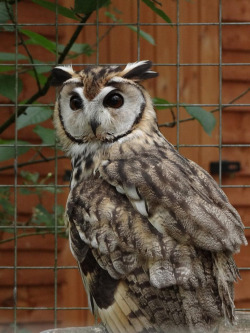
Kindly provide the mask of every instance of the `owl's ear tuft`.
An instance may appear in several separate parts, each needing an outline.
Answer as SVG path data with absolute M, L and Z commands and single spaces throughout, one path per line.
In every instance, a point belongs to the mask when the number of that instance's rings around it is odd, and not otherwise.
M 144 60 L 146 61 L 141 61 L 127 64 L 127 65 L 124 70 L 124 74 L 121 76 L 124 78 L 133 80 L 137 82 L 148 79 L 153 78 L 158 76 L 158 73 L 153 71 L 149 70 L 151 68 L 152 64 L 152 62 L 148 60 Z
M 66 81 L 71 78 L 74 73 L 74 72 L 71 66 L 65 67 L 67 66 L 59 66 L 52 69 L 52 74 L 51 85 L 54 86 L 60 86 Z

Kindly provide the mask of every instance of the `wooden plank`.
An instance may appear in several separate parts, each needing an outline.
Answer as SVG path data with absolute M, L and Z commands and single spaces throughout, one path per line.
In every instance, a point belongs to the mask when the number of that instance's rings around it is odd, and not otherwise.
M 242 207 L 238 206 L 239 207 L 236 207 L 238 212 L 240 215 L 245 226 L 246 227 L 250 227 L 250 206 L 246 207 Z M 250 232 L 248 231 L 247 231 L 248 233 Z
M 223 26 L 222 29 L 222 46 L 223 50 L 238 51 L 249 51 L 250 49 L 250 42 L 249 25 L 237 25 L 239 26 L 233 25 L 235 26 Z
M 41 285 L 40 287 L 26 286 L 28 287 L 18 286 L 18 302 L 17 306 L 22 307 L 54 307 L 54 286 L 45 286 Z M 53 310 L 18 310 L 18 323 L 26 323 L 45 322 L 53 320 Z M 0 288 L 0 302 L 1 306 L 13 306 L 13 288 Z M 0 323 L 7 323 L 12 321 L 12 311 L 0 310 Z M 61 296 L 61 292 L 59 287 L 58 292 L 58 298 L 62 297 Z
M 227 81 L 223 81 L 222 88 L 222 103 L 227 104 L 232 100 L 237 97 L 239 96 L 246 91 L 249 87 L 249 83 L 247 82 L 241 82 Z M 239 104 L 249 104 L 249 100 L 250 92 L 247 92 L 249 93 L 245 95 L 239 99 L 238 99 L 236 103 Z
M 74 269 L 66 269 L 57 273 L 63 275 L 64 281 L 62 288 L 62 296 L 59 301 L 60 306 L 65 307 L 88 307 L 88 301 L 86 293 L 84 289 L 82 279 L 79 271 Z M 73 326 L 81 325 L 86 325 L 86 326 L 94 324 L 94 318 L 92 314 L 89 310 L 82 310 L 80 311 L 60 311 L 58 314 L 59 317 L 63 322 L 65 326 L 66 322 L 68 326 L 71 322 Z M 76 262 L 72 255 L 68 246 L 65 246 L 62 252 L 60 257 L 60 261 L 67 265 L 75 266 Z
M 235 161 L 239 162 L 241 166 L 241 171 L 235 173 L 231 175 L 227 175 L 226 179 L 233 184 L 236 184 L 239 178 L 244 178 L 245 185 L 250 184 L 250 148 L 240 147 L 226 147 L 222 149 L 222 160 Z
M 249 81 L 250 73 L 250 66 L 246 66 L 240 65 L 235 66 L 231 65 L 233 66 L 223 66 L 222 69 L 223 80 L 226 81 L 226 80 L 235 81 Z M 225 63 L 249 63 L 249 52 L 240 51 L 232 50 L 223 50 L 222 58 L 222 62 Z
M 21 253 L 22 250 L 33 251 L 35 250 L 40 251 L 46 250 L 49 251 L 49 250 L 54 253 L 55 243 L 55 236 L 53 235 L 47 234 L 45 235 L 38 235 L 30 236 L 18 239 L 18 250 Z M 58 251 L 59 251 L 64 248 L 65 244 L 67 244 L 68 240 L 64 238 L 58 237 L 57 242 L 58 247 Z M 9 251 L 13 250 L 13 242 L 9 241 L 9 242 L 2 244 L 1 245 L 1 251 L 5 250 L 9 250 Z M 8 233 L 4 233 L 0 235 L 2 240 L 9 238 L 13 236 L 13 234 Z M 1 252 L 1 254 L 3 253 L 5 252 Z
M 154 34 L 156 45 L 154 61 L 158 63 L 176 64 L 177 60 L 177 38 L 176 40 L 177 32 L 176 27 L 164 26 L 156 26 L 155 29 L 155 34 Z M 176 103 L 177 90 L 176 86 L 177 78 L 177 71 L 175 66 L 156 66 L 155 68 L 159 75 L 155 81 L 156 87 L 156 91 L 155 96 L 161 98 L 168 100 L 171 103 Z M 163 134 L 171 143 L 176 144 L 177 140 L 177 132 L 176 127 L 170 128 L 161 128 L 161 131 Z M 165 6 L 166 12 L 173 22 L 176 22 L 176 3 L 166 1 L 162 3 Z M 173 119 L 169 110 L 163 110 L 161 111 L 157 111 L 158 122 L 163 123 L 173 121 Z M 162 19 L 158 16 L 156 16 L 155 23 L 162 23 Z M 176 115 L 176 109 L 173 109 L 173 110 Z
M 249 21 L 250 14 L 250 4 L 249 0 L 237 0 L 237 4 L 234 0 L 222 0 L 222 20 L 228 22 L 240 22 Z
M 245 188 L 241 187 L 243 188 L 223 188 L 223 190 L 226 194 L 228 196 L 229 200 L 233 206 L 237 207 L 249 207 L 250 188 Z
M 249 307 L 250 299 L 250 290 L 249 286 L 250 282 L 250 271 L 241 271 L 241 280 L 236 283 L 235 286 L 235 304 L 237 308 L 245 308 Z
M 219 97 L 219 92 L 218 67 L 209 67 L 201 66 L 199 69 L 199 78 L 200 76 L 199 87 L 200 103 L 218 103 Z M 218 63 L 219 59 L 219 45 L 218 41 L 219 37 L 219 32 L 217 28 L 208 28 L 205 26 L 200 26 L 199 53 L 199 62 L 204 63 Z M 211 18 L 218 18 L 218 2 L 209 3 L 205 0 L 203 0 L 198 2 L 200 21 L 203 22 L 211 22 Z M 201 148 L 199 154 L 199 164 L 207 169 L 208 169 L 211 160 L 218 160 L 218 149 L 212 148 Z M 201 127 L 200 131 L 200 144 L 218 144 L 219 138 L 218 126 L 212 133 L 210 138 Z M 218 115 L 215 115 L 217 119 L 217 127 L 219 124 Z
M 236 65 L 238 66 L 224 66 L 222 69 L 222 76 L 224 81 L 228 80 L 231 81 L 248 82 L 249 85 L 250 79 L 250 66 L 248 65 L 244 66 L 243 64 L 242 66 Z M 247 54 L 250 55 L 250 53 Z M 240 64 L 240 59 L 239 62 Z
M 238 267 L 242 267 L 246 268 L 249 267 L 249 254 L 250 256 L 249 246 L 242 246 L 240 250 L 240 253 L 235 256 L 235 260 Z M 248 232 L 247 238 L 248 244 L 250 240 L 250 236 Z

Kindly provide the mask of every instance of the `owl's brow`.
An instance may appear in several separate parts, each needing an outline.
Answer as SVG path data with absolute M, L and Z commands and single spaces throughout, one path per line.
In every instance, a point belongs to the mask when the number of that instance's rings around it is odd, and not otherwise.
M 70 79 L 64 82 L 62 87 L 66 86 L 67 85 L 73 84 L 74 85 L 77 87 L 83 87 L 83 82 L 79 81 L 79 79 L 77 78 L 74 78 Z
M 128 85 L 126 84 L 130 84 L 134 86 L 134 83 L 126 81 L 127 82 L 119 81 L 120 82 L 111 79 L 111 80 L 106 83 L 105 86 L 111 86 L 113 87 L 121 90 L 121 88 L 124 84 Z

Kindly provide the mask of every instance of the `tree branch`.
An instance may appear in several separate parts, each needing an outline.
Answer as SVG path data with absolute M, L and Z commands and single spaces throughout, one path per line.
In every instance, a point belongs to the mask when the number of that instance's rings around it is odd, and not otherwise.
M 223 107 L 223 109 L 227 108 L 233 105 L 233 103 L 240 99 L 240 98 L 244 96 L 250 91 L 250 87 L 243 92 L 228 103 L 229 105 Z M 161 124 L 157 125 L 160 127 L 173 127 L 177 124 L 177 121 L 175 119 L 174 121 Z M 196 119 L 194 117 L 190 117 L 188 118 L 182 119 L 178 121 L 180 123 L 181 123 L 194 120 Z M 216 112 L 220 110 L 220 108 L 216 108 L 210 111 L 208 112 L 212 113 Z
M 0 244 L 3 244 L 8 242 L 13 241 L 17 238 L 17 239 L 31 236 L 37 236 L 49 234 L 55 234 L 55 232 L 53 231 L 43 231 L 45 232 L 40 232 L 24 233 L 16 235 L 16 237 L 12 237 L 2 240 L 0 240 Z M 64 231 L 57 231 L 57 234 L 63 234 L 66 232 Z
M 20 162 L 17 166 L 18 168 L 21 167 L 25 166 L 30 165 L 46 162 L 48 162 L 52 161 L 56 159 L 68 159 L 68 157 L 64 155 L 62 156 L 54 157 L 43 159 L 37 160 L 21 163 Z M 13 165 L 7 165 L 9 166 L 2 167 L 0 168 L 0 172 L 3 171 L 10 170 L 8 169 L 13 169 Z
M 58 60 L 58 64 L 63 63 L 68 53 L 75 42 L 80 33 L 83 28 L 83 24 L 86 23 L 86 22 L 92 13 L 91 11 L 91 13 L 85 16 L 80 22 L 80 23 L 75 30 L 69 42 L 65 47 Z M 26 104 L 31 104 L 37 100 L 38 98 L 43 96 L 46 94 L 50 87 L 50 82 L 52 78 L 52 76 L 50 75 L 42 89 L 37 92 L 26 101 Z M 0 127 L 0 134 L 6 130 L 11 124 L 15 122 L 15 114 L 12 114 Z M 17 117 L 18 117 L 26 111 L 27 107 L 26 105 L 19 107 L 17 111 Z

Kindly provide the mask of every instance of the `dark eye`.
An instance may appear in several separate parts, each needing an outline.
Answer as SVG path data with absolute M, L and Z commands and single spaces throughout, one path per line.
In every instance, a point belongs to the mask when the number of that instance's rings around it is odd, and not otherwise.
M 83 105 L 82 100 L 80 97 L 81 96 L 76 95 L 72 95 L 74 96 L 71 96 L 70 101 L 70 108 L 75 111 L 81 109 Z
M 104 102 L 103 101 L 104 106 L 114 108 L 119 108 L 123 105 L 124 101 L 123 97 L 120 94 L 116 93 L 110 93 L 105 97 Z

